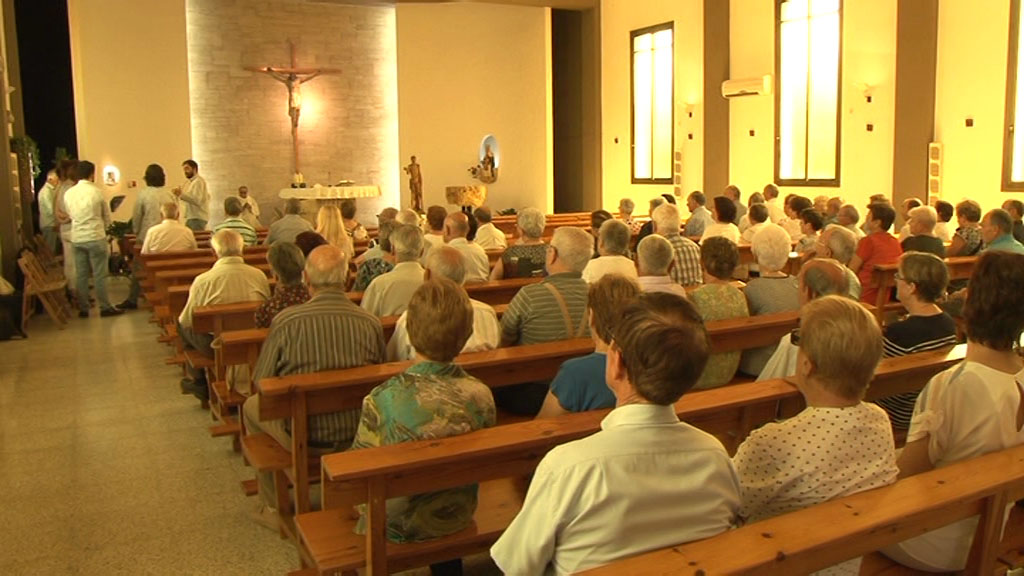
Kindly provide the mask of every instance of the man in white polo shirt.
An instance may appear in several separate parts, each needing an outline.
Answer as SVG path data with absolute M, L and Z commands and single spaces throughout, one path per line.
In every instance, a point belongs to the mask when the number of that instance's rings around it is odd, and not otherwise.
M 210 196 L 205 179 L 198 174 L 198 164 L 190 159 L 183 162 L 183 172 L 188 181 L 180 187 L 174 189 L 174 193 L 185 205 L 185 225 L 195 231 L 204 230 L 209 220 L 209 206 Z
M 452 212 L 446 216 L 443 229 L 444 239 L 447 245 L 457 249 L 465 258 L 466 271 L 465 282 L 470 283 L 488 282 L 490 271 L 489 260 L 485 250 L 478 245 L 467 240 L 469 229 L 469 223 L 466 214 L 459 212 Z
M 76 286 L 80 317 L 85 318 L 89 317 L 89 279 L 91 271 L 100 307 L 100 315 L 104 317 L 118 315 L 124 312 L 112 306 L 107 293 L 106 282 L 108 275 L 109 245 L 106 239 L 106 229 L 111 223 L 110 211 L 102 192 L 94 183 L 95 177 L 95 167 L 90 161 L 80 161 L 76 167 L 78 182 L 65 193 L 64 203 L 72 222 L 71 240 L 77 273 Z
M 695 384 L 705 366 L 710 347 L 707 333 L 694 306 L 678 295 L 658 292 L 642 294 L 624 310 L 607 355 L 605 380 L 616 397 L 616 407 L 602 420 L 600 433 L 552 449 L 538 465 L 522 509 L 491 550 L 491 557 L 505 574 L 577 573 L 646 551 L 711 537 L 733 527 L 740 507 L 739 481 L 728 455 L 718 439 L 678 420 L 673 404 Z

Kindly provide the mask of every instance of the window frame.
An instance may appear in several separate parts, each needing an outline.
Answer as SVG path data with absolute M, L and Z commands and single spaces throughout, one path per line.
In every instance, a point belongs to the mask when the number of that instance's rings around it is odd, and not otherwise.
M 629 149 L 631 170 L 630 175 L 632 184 L 642 184 L 671 185 L 674 181 L 673 174 L 666 178 L 654 178 L 653 127 L 654 118 L 652 106 L 652 129 L 651 178 L 636 178 L 636 163 L 635 144 L 636 138 L 635 69 L 634 44 L 636 37 L 665 30 L 672 30 L 672 76 L 670 85 L 672 90 L 671 123 L 671 144 L 669 154 L 669 163 L 673 168 L 672 172 L 674 175 L 675 150 L 675 41 L 674 20 L 630 31 L 629 46 L 630 76 L 630 145 Z
M 1016 86 L 1017 82 L 1017 73 L 1020 36 L 1020 22 L 1021 0 L 1011 0 L 1010 7 L 1010 21 L 1008 45 L 1007 76 L 1004 124 L 1002 179 L 1002 191 L 1024 191 L 1024 181 L 1012 181 L 1013 163 L 1013 141 L 1016 128 L 1014 118 L 1018 96 L 1024 96 L 1024 94 L 1017 94 Z
M 775 0 L 775 28 L 774 97 L 775 114 L 774 123 L 774 183 L 779 186 L 840 188 L 841 184 L 842 121 L 843 99 L 843 54 L 844 38 L 843 29 L 844 1 L 839 0 L 839 26 L 838 51 L 839 57 L 837 73 L 836 130 L 835 157 L 835 177 L 830 179 L 781 179 L 781 137 L 780 132 L 781 118 L 781 6 L 785 0 Z M 807 150 L 805 150 L 805 175 L 807 162 Z

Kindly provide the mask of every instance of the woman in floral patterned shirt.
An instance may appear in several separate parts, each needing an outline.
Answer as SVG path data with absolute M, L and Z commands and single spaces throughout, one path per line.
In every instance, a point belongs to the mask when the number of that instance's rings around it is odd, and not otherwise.
M 278 283 L 271 298 L 262 304 L 255 314 L 255 323 L 258 328 L 269 328 L 273 319 L 279 312 L 292 305 L 304 303 L 310 299 L 309 293 L 303 282 L 302 274 L 305 263 L 305 259 L 300 249 L 294 243 L 286 242 L 277 242 L 268 250 L 267 257 Z

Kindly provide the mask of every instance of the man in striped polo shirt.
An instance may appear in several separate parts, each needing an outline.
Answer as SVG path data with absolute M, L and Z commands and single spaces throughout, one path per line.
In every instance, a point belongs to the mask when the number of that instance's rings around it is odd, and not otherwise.
M 574 227 L 560 227 L 554 232 L 545 257 L 545 268 L 548 275 L 541 283 L 524 286 L 511 301 L 501 320 L 501 346 L 540 343 L 565 339 L 589 337 L 589 327 L 586 314 L 588 286 L 582 278 L 582 271 L 590 261 L 593 253 L 593 239 L 586 231 Z M 547 391 L 547 383 L 534 383 L 495 390 L 495 399 L 500 407 L 513 413 L 535 415 L 539 410 Z
M 351 302 L 344 292 L 348 269 L 348 258 L 342 250 L 329 244 L 313 249 L 306 260 L 304 275 L 311 297 L 308 302 L 290 307 L 280 312 L 273 320 L 254 372 L 254 382 L 266 378 L 355 367 L 385 362 L 385 342 L 380 320 Z M 349 449 L 359 423 L 360 409 L 309 417 L 308 430 L 310 452 L 315 455 Z M 286 421 L 259 421 L 259 395 L 253 395 L 245 402 L 243 411 L 247 431 L 251 434 L 267 433 L 285 446 L 290 446 L 290 431 Z M 262 504 L 257 520 L 277 530 L 277 512 L 273 509 L 275 492 L 272 473 L 259 473 L 259 488 Z
M 226 229 L 232 230 L 241 235 L 246 246 L 253 246 L 257 244 L 258 238 L 255 229 L 242 218 L 243 203 L 241 199 L 237 197 L 232 196 L 225 199 L 224 204 L 224 208 L 226 219 L 219 224 L 214 228 L 214 232 Z

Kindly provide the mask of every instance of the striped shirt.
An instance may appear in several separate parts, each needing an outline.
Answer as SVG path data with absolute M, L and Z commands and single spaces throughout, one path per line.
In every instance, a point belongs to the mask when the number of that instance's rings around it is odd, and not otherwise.
M 683 286 L 698 285 L 703 283 L 703 273 L 700 255 L 700 247 L 690 239 L 677 234 L 663 236 L 672 244 L 674 257 L 673 261 L 674 265 L 669 272 L 674 281 Z
M 524 286 L 513 298 L 501 320 L 502 345 L 533 344 L 579 337 L 589 337 L 589 327 L 586 321 L 586 311 L 588 286 L 579 273 L 561 273 L 546 277 L 541 283 Z M 556 297 L 547 286 L 553 287 L 562 295 L 569 315 L 572 333 L 568 329 L 561 307 Z
M 306 303 L 289 307 L 279 313 L 273 320 L 254 372 L 254 379 L 257 383 L 263 378 L 341 369 L 379 363 L 385 361 L 385 343 L 380 321 L 351 302 L 341 289 L 325 289 L 318 292 Z M 354 436 L 359 422 L 360 410 L 356 409 L 338 413 L 318 415 L 308 418 L 310 447 L 321 448 L 346 449 Z
M 884 332 L 884 345 L 883 352 L 885 357 L 897 357 L 956 345 L 956 322 L 945 312 L 929 316 L 910 316 L 887 327 Z M 908 429 L 919 392 L 910 392 L 876 400 L 878 404 L 887 412 L 894 426 L 901 429 Z
M 258 240 L 257 234 L 254 228 L 242 219 L 235 217 L 229 217 L 212 229 L 214 233 L 225 229 L 232 230 L 241 235 L 246 246 L 253 246 L 257 244 Z

